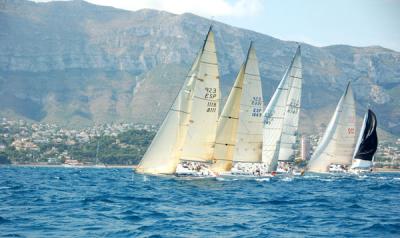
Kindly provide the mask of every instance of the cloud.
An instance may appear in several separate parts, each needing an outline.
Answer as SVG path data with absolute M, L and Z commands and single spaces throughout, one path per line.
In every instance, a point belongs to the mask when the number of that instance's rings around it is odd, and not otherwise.
M 185 0 L 85 0 L 88 2 L 99 5 L 110 6 L 117 8 L 134 11 L 145 8 L 149 8 L 153 9 L 162 10 L 178 14 L 189 12 L 206 17 L 232 16 L 230 17 L 242 17 L 259 15 L 263 10 L 263 5 L 262 0 Z M 33 0 L 37 2 L 47 2 L 53 0 Z

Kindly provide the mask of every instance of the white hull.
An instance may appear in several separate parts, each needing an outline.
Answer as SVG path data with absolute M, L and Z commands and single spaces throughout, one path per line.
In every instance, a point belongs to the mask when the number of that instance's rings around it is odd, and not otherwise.
M 218 174 L 217 178 L 232 179 L 245 180 L 250 179 L 248 180 L 256 179 L 271 178 L 275 176 L 276 175 L 270 174 L 266 174 L 260 175 L 241 173 L 236 173 L 226 172 L 228 173 L 224 173 Z
M 175 175 L 178 177 L 195 177 L 197 178 L 202 177 L 200 178 L 207 177 L 215 177 L 215 174 L 210 170 L 208 165 L 204 163 L 198 162 L 190 162 L 184 161 L 186 162 L 179 163 L 176 169 Z

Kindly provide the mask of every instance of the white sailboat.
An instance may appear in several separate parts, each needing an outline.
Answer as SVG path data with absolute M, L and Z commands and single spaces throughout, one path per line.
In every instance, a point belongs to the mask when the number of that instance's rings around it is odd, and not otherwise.
M 214 152 L 213 157 L 214 163 L 211 169 L 218 174 L 225 173 L 231 170 L 233 162 L 236 165 L 244 163 L 259 163 L 261 158 L 262 128 L 262 111 L 263 107 L 261 82 L 256 54 L 253 44 L 251 43 L 244 63 L 241 67 L 232 89 L 219 119 Z
M 192 106 L 196 88 L 197 81 L 201 80 L 207 70 L 204 70 L 204 62 L 208 62 L 210 44 L 214 45 L 213 38 L 213 34 L 210 27 L 206 40 L 191 68 L 182 87 L 173 103 L 156 135 L 148 148 L 144 156 L 135 171 L 139 173 L 156 174 L 174 174 L 182 154 L 182 148 L 185 142 L 188 129 L 191 123 Z
M 262 152 L 262 163 L 266 164 L 267 172 L 273 172 L 277 170 L 278 166 L 278 161 L 291 161 L 294 157 L 294 148 L 296 141 L 296 136 L 298 129 L 298 124 L 300 112 L 302 81 L 302 74 L 301 51 L 300 46 L 298 46 L 296 53 L 272 97 L 264 113 L 263 141 Z
M 355 102 L 352 90 L 349 83 L 346 88 L 346 89 L 337 106 L 333 116 L 317 148 L 313 154 L 308 166 L 308 171 L 321 173 L 328 172 L 345 172 L 347 166 L 351 165 L 352 161 L 353 153 L 356 142 L 356 135 L 355 131 L 356 125 L 356 121 Z
M 210 174 L 208 167 L 211 162 L 214 146 L 218 119 L 220 95 L 218 66 L 217 57 L 214 39 L 214 34 L 210 28 L 201 53 L 198 63 L 194 79 L 195 81 L 193 91 L 190 102 L 190 109 L 188 124 L 185 139 L 182 145 L 179 157 L 179 163 L 176 168 L 176 174 L 179 176 L 206 176 Z

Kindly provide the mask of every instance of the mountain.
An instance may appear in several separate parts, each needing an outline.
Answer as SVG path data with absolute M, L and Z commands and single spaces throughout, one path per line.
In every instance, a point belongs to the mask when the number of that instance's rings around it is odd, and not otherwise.
M 123 121 L 160 123 L 178 91 L 186 73 L 202 43 L 211 21 L 192 14 L 177 15 L 166 12 L 146 9 L 133 12 L 90 4 L 83 1 L 69 1 L 38 3 L 22 0 L 0 0 L 0 79 L 0 116 L 28 119 L 32 121 L 53 122 L 72 127 L 112 121 Z M 315 133 L 326 125 L 348 81 L 352 82 L 357 102 L 358 116 L 362 117 L 368 105 L 376 112 L 380 128 L 400 136 L 400 53 L 380 47 L 356 47 L 341 45 L 317 47 L 302 43 L 304 88 L 302 102 L 304 109 L 301 114 L 302 130 Z M 258 56 L 263 84 L 264 100 L 268 102 L 296 49 L 296 42 L 284 41 L 255 32 L 215 22 L 214 27 L 219 60 L 223 95 L 227 95 L 247 51 L 250 40 L 254 41 Z

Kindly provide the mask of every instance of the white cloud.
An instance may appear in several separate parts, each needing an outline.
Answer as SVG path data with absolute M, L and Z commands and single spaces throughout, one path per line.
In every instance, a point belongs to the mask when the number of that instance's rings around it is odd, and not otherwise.
M 85 0 L 88 2 L 99 5 L 110 6 L 117 8 L 134 11 L 139 9 L 148 8 L 167 11 L 173 13 L 180 14 L 188 12 L 196 14 L 204 17 L 221 16 L 243 17 L 259 15 L 263 10 L 263 4 L 262 0 Z M 44 2 L 51 1 L 53 0 L 33 0 L 37 2 Z

